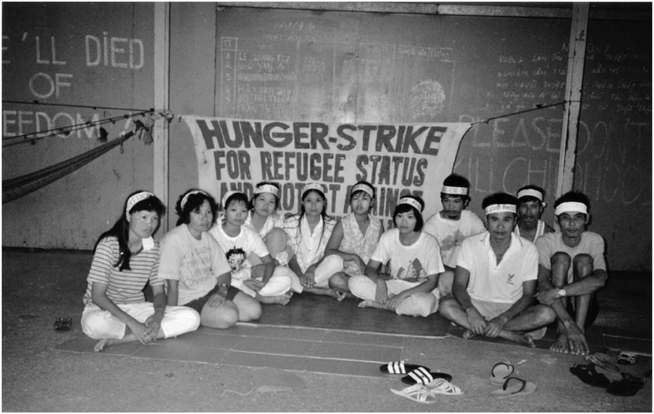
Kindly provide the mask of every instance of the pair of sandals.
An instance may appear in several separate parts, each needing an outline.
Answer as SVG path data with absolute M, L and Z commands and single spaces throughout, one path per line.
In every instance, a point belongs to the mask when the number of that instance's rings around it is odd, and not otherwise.
M 621 373 L 622 379 L 619 381 L 611 381 L 603 374 L 596 371 L 594 363 L 584 365 L 576 364 L 569 369 L 571 373 L 576 376 L 583 382 L 589 385 L 602 388 L 606 388 L 608 393 L 618 396 L 634 396 L 638 391 L 644 387 L 645 382 L 643 378 L 640 378 L 628 373 Z
M 450 383 L 453 377 L 449 374 L 438 372 L 431 372 L 429 368 L 423 366 L 410 364 L 405 364 L 403 360 L 398 362 L 391 362 L 380 367 L 381 372 L 391 374 L 405 375 L 401 380 L 403 383 L 414 384 L 401 390 L 391 389 L 393 393 L 407 399 L 424 404 L 431 404 L 437 402 L 437 395 L 459 395 L 463 394 L 462 390 L 457 386 Z
M 511 363 L 500 362 L 495 364 L 491 370 L 490 382 L 494 385 L 502 385 L 502 388 L 490 392 L 491 395 L 499 399 L 528 395 L 534 393 L 536 389 L 535 383 L 527 381 L 519 377 L 515 376 L 516 373 L 516 369 Z

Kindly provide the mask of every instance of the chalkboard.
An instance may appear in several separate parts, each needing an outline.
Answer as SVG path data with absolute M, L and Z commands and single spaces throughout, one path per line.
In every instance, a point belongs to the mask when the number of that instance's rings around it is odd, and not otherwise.
M 571 24 L 570 19 L 403 15 L 225 8 L 218 11 L 216 21 L 216 115 L 233 118 L 324 121 L 329 122 L 477 122 L 464 138 L 453 170 L 471 179 L 473 200 L 470 209 L 481 215 L 481 198 L 496 191 L 516 192 L 522 185 L 535 184 L 546 189 L 548 205 L 553 205 L 557 180 Z M 592 21 L 589 27 L 588 60 L 584 88 L 576 187 L 589 193 L 596 205 L 592 231 L 607 235 L 616 234 L 613 218 L 625 205 L 651 208 L 651 28 L 646 24 Z M 637 254 L 651 255 L 650 232 L 633 237 L 645 246 Z M 611 94 L 619 89 L 630 90 L 621 103 Z M 645 176 L 636 187 L 629 184 L 638 173 Z M 623 133 L 642 137 L 623 143 Z M 554 218 L 550 207 L 544 217 L 551 222 Z M 603 73 L 594 64 L 606 60 Z M 624 228 L 640 225 L 631 218 Z M 640 268 L 649 268 L 649 260 L 641 260 Z M 433 189 L 439 191 L 441 183 L 433 182 Z M 627 85 L 627 79 L 639 79 Z M 605 136 L 596 135 L 605 128 Z M 638 160 L 635 166 L 627 160 Z

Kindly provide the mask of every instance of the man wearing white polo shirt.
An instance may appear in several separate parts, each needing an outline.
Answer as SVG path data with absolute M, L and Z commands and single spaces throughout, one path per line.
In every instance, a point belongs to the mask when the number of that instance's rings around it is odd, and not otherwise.
M 452 286 L 458 251 L 463 240 L 470 236 L 484 232 L 486 229 L 481 219 L 474 213 L 466 209 L 470 201 L 469 191 L 470 183 L 466 178 L 457 174 L 452 174 L 444 179 L 441 195 L 442 210 L 432 216 L 425 222 L 423 230 L 436 238 L 439 244 L 441 257 L 446 270 L 439 277 L 438 286 L 440 297 L 451 295 Z
M 584 333 L 591 321 L 588 317 L 592 296 L 599 289 L 604 286 L 607 276 L 604 254 L 604 240 L 600 235 L 584 230 L 589 220 L 589 198 L 582 193 L 573 191 L 562 195 L 554 204 L 556 219 L 562 233 L 549 233 L 539 238 L 536 243 L 539 253 L 539 270 L 538 277 L 540 291 L 536 297 L 542 304 L 551 305 L 556 313 L 558 321 L 558 338 L 550 348 L 554 352 L 584 355 L 590 353 Z M 574 320 L 566 308 L 568 297 L 574 307 Z
M 556 319 L 556 314 L 550 306 L 534 303 L 537 282 L 538 252 L 534 244 L 517 236 L 513 232 L 516 222 L 517 198 L 505 193 L 496 193 L 483 199 L 482 206 L 486 214 L 488 231 L 467 238 L 462 242 L 457 261 L 452 289 L 453 297 L 448 297 L 441 300 L 439 311 L 444 317 L 467 329 L 463 337 L 467 339 L 475 335 L 483 335 L 489 337 L 497 337 L 534 347 L 533 340 L 543 336 L 547 325 Z
M 537 238 L 544 234 L 554 232 L 553 228 L 540 219 L 546 206 L 544 199 L 544 190 L 534 185 L 530 185 L 520 188 L 517 193 L 518 203 L 518 222 L 514 232 L 518 235 L 534 243 Z

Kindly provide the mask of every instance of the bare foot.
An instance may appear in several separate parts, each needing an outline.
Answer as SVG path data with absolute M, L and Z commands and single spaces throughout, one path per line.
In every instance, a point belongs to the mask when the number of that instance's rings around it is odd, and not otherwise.
M 110 338 L 103 338 L 96 343 L 94 347 L 94 352 L 98 352 L 102 351 L 105 347 L 106 346 L 110 346 L 113 342 L 114 341 Z
M 384 309 L 384 307 L 382 305 L 375 301 L 368 300 L 364 300 L 357 305 L 360 308 L 364 308 L 368 307 L 380 309 Z
M 325 288 L 317 287 L 313 286 L 315 287 L 307 288 L 305 286 L 304 291 L 306 292 L 313 293 L 313 294 L 330 296 L 336 298 L 340 297 L 339 296 L 338 292 L 330 288 Z
M 256 298 L 262 303 L 267 304 L 278 304 L 285 305 L 289 302 L 291 298 L 291 294 L 283 294 L 285 295 L 269 296 L 263 296 L 257 295 L 260 297 Z
M 476 334 L 470 330 L 466 330 L 463 334 L 463 339 L 471 339 L 476 336 Z
M 561 333 L 558 337 L 556 341 L 550 346 L 550 350 L 557 353 L 561 353 L 568 354 L 569 352 L 568 339 L 566 335 Z
M 503 330 L 499 336 L 504 339 L 509 340 L 521 344 L 526 345 L 532 348 L 535 348 L 535 344 L 531 335 L 520 332 L 515 332 Z
M 355 297 L 350 293 L 346 292 L 337 292 L 336 290 L 337 296 L 338 294 L 337 299 L 339 302 L 344 300 L 345 299 L 351 298 Z

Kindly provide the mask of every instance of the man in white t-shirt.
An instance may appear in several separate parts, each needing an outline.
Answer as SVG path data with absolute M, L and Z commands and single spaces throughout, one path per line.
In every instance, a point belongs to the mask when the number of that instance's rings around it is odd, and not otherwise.
M 581 192 L 568 192 L 559 198 L 554 205 L 556 218 L 561 232 L 546 234 L 539 238 L 536 243 L 539 253 L 539 268 L 538 277 L 540 291 L 536 298 L 542 303 L 552 306 L 558 318 L 558 339 L 549 349 L 555 352 L 588 355 L 589 349 L 584 333 L 592 319 L 589 314 L 594 293 L 605 285 L 607 274 L 604 253 L 604 240 L 599 234 L 584 230 L 589 220 L 589 198 Z M 574 320 L 566 309 L 567 297 L 573 302 L 575 315 Z
M 444 317 L 467 329 L 464 338 L 468 339 L 475 335 L 482 335 L 493 338 L 497 337 L 534 347 L 533 339 L 539 339 L 545 334 L 546 326 L 556 318 L 554 310 L 546 305 L 534 304 L 534 295 L 536 291 L 538 266 L 538 252 L 534 244 L 515 235 L 513 229 L 516 223 L 517 198 L 505 193 L 496 193 L 483 199 L 482 207 L 486 212 L 488 231 L 468 238 L 463 241 L 458 255 L 454 281 L 452 288 L 453 297 L 448 297 L 441 300 L 439 311 Z
M 441 194 L 442 210 L 432 216 L 426 221 L 423 231 L 435 237 L 439 243 L 442 260 L 446 271 L 439 277 L 438 286 L 441 297 L 450 296 L 458 252 L 462 242 L 467 237 L 484 232 L 486 230 L 482 221 L 476 214 L 466 209 L 470 201 L 469 192 L 470 182 L 464 177 L 456 174 L 452 174 L 444 180 Z

